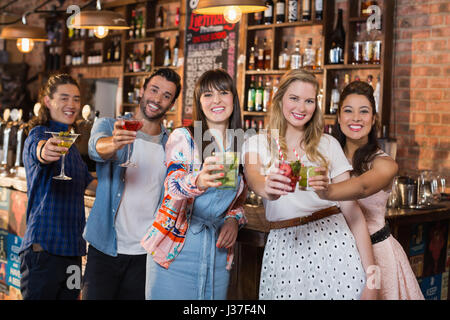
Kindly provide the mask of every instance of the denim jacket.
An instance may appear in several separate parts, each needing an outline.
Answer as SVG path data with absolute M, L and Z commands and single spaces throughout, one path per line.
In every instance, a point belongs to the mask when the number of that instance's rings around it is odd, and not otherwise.
M 96 150 L 96 145 L 99 139 L 112 136 L 114 125 L 116 119 L 112 118 L 101 118 L 94 123 L 88 145 L 88 150 L 90 158 L 96 161 L 96 170 L 98 181 L 98 185 L 96 191 L 96 198 L 87 220 L 83 235 L 84 239 L 98 250 L 110 256 L 117 256 L 117 239 L 115 227 L 115 219 L 122 197 L 125 185 L 125 168 L 118 165 L 126 161 L 127 153 L 127 146 L 117 151 L 115 156 L 106 160 L 102 159 Z M 162 135 L 162 144 L 164 151 L 169 134 L 165 128 L 161 125 Z M 162 201 L 163 191 L 160 196 L 159 203 Z M 164 190 L 163 184 L 160 189 Z M 133 146 L 131 144 L 131 153 Z

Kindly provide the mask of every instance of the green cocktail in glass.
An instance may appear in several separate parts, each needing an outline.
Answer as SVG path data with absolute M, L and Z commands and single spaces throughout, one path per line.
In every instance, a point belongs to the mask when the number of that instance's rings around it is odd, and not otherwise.
M 315 171 L 315 169 L 320 167 L 314 166 L 302 166 L 300 172 L 301 178 L 299 181 L 299 189 L 303 191 L 309 191 L 314 190 L 313 188 L 309 186 L 308 179 L 310 177 L 321 175 L 321 171 Z
M 237 185 L 238 176 L 239 162 L 239 152 L 219 152 L 212 155 L 219 158 L 218 164 L 222 164 L 224 166 L 223 171 L 225 175 L 221 178 L 217 180 L 223 184 L 217 188 L 219 189 L 224 189 L 231 188 L 235 189 Z

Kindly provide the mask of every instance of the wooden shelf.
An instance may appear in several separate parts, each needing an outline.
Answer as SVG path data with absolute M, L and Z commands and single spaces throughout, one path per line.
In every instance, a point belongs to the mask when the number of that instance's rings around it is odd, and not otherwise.
M 329 64 L 324 66 L 324 69 L 331 70 L 336 70 L 361 69 L 381 69 L 381 65 L 379 64 Z
M 288 71 L 290 70 L 246 70 L 246 75 L 282 75 Z M 320 74 L 323 73 L 323 70 L 307 70 L 309 71 L 316 74 Z
M 246 116 L 268 116 L 269 114 L 269 112 L 264 112 L 248 111 L 243 111 L 243 115 Z
M 125 40 L 126 45 L 127 44 L 132 43 L 151 42 L 154 42 L 154 37 L 144 37 L 146 38 L 130 39 Z
M 147 33 L 157 33 L 162 32 L 175 31 L 179 31 L 179 27 L 177 26 L 173 26 L 169 27 L 162 27 L 146 29 Z
M 319 25 L 323 25 L 323 20 L 313 20 L 309 21 L 305 21 L 289 22 L 270 24 L 256 25 L 250 25 L 248 26 L 248 30 L 261 30 L 275 28 L 286 28 L 295 27 L 308 26 Z
M 148 76 L 152 74 L 152 71 L 148 71 L 150 72 L 127 72 L 123 73 L 123 76 L 126 77 L 133 77 L 144 76 Z
M 76 68 L 83 68 L 102 67 L 119 66 L 123 66 L 123 63 L 121 62 L 111 62 L 109 63 L 91 64 L 87 64 L 73 65 L 67 66 L 65 67 Z

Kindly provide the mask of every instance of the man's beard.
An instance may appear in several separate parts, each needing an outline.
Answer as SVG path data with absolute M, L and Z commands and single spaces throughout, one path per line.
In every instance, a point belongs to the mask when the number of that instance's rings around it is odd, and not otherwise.
M 164 109 L 158 104 L 148 100 L 145 100 L 141 99 L 140 104 L 140 108 L 143 115 L 146 120 L 151 121 L 160 119 L 164 116 L 168 109 Z M 158 107 L 159 111 L 160 112 L 155 115 L 151 116 L 148 115 L 146 111 L 146 107 L 148 103 L 150 103 Z

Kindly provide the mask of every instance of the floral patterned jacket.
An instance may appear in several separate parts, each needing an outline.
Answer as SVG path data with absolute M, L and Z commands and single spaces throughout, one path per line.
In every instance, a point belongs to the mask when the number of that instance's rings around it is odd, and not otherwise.
M 200 162 L 199 151 L 189 131 L 185 128 L 173 130 L 166 145 L 166 159 L 167 173 L 164 185 L 165 190 L 163 199 L 158 209 L 154 222 L 142 239 L 141 244 L 149 254 L 152 254 L 154 261 L 163 267 L 167 268 L 180 252 L 183 247 L 187 230 L 189 226 L 192 206 L 196 197 L 202 195 L 204 191 L 199 190 L 196 185 L 196 179 L 203 163 Z M 244 179 L 240 179 L 239 189 L 224 218 L 236 218 L 241 228 L 247 221 L 244 214 L 243 205 L 245 201 L 247 188 Z M 231 268 L 233 257 L 234 248 L 229 248 L 227 258 L 227 269 Z

